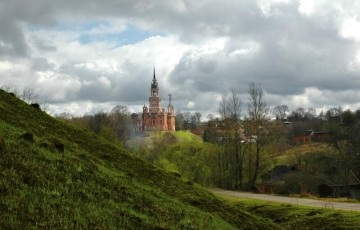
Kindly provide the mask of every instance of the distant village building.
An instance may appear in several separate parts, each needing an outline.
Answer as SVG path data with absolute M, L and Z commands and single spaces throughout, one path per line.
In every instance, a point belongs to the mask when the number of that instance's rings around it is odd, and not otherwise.
M 161 107 L 161 100 L 159 92 L 159 88 L 155 74 L 155 68 L 153 78 L 150 89 L 149 106 L 144 105 L 142 114 L 132 114 L 132 119 L 134 131 L 175 131 L 175 111 L 173 106 L 171 103 L 171 95 L 169 95 L 169 103 L 166 109 Z

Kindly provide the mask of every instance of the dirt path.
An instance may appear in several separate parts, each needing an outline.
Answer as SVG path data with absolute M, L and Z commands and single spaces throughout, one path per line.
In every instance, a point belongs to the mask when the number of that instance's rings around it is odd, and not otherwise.
M 211 189 L 210 191 L 216 194 L 220 194 L 237 197 L 243 197 L 269 201 L 299 205 L 315 207 L 333 209 L 337 209 L 355 211 L 360 211 L 360 203 L 335 202 L 318 200 L 303 198 L 289 197 L 285 197 L 273 195 L 263 194 L 259 194 L 243 192 L 239 192 L 235 191 L 219 189 Z

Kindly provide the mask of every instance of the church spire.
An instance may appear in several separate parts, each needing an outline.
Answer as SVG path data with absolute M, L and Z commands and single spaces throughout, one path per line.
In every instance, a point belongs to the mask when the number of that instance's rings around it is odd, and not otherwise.
M 156 78 L 155 72 L 155 68 L 154 66 L 153 78 L 151 86 L 151 89 L 157 89 L 158 88 L 158 84 Z
M 173 105 L 171 104 L 172 98 L 172 94 L 168 94 L 169 98 L 169 105 L 167 106 L 171 107 Z

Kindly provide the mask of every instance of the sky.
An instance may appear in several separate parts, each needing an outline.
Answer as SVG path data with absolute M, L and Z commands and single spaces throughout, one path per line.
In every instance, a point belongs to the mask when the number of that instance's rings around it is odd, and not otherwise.
M 20 92 L 29 87 L 39 96 L 38 101 L 46 106 L 48 112 L 53 115 L 68 113 L 78 116 L 110 111 L 115 105 L 125 105 L 133 112 L 141 112 L 144 105 L 148 105 L 152 76 L 155 67 L 163 108 L 168 105 L 168 95 L 172 94 L 172 103 L 178 112 L 200 112 L 204 118 L 209 114 L 216 115 L 221 98 L 233 89 L 238 92 L 244 104 L 243 113 L 246 114 L 247 91 L 250 81 L 260 85 L 264 91 L 266 102 L 270 109 L 277 105 L 288 105 L 289 110 L 315 108 L 318 113 L 334 107 L 356 110 L 360 107 L 360 1 L 351 0 L 172 0 L 10 0 L 0 0 L 0 86 L 15 89 Z

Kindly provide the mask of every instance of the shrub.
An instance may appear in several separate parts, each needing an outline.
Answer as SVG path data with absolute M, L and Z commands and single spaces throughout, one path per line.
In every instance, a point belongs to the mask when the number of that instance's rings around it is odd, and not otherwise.
M 32 134 L 28 132 L 25 133 L 20 136 L 20 138 L 26 141 L 33 142 L 34 140 L 33 134 Z
M 5 139 L 1 134 L 0 136 L 0 153 L 3 153 L 5 150 Z
M 36 109 L 40 110 L 40 105 L 37 103 L 33 103 L 29 105 Z
M 58 152 L 63 153 L 64 151 L 65 146 L 64 143 L 63 143 L 59 140 L 58 139 L 54 139 L 53 141 L 54 147 Z
M 318 187 L 319 196 L 322 198 L 327 197 L 331 197 L 333 193 L 333 189 L 330 186 L 326 184 L 320 184 Z
M 64 144 L 60 139 L 54 138 L 44 138 L 39 145 L 40 147 L 49 149 L 49 150 L 57 152 L 63 153 L 65 149 L 65 145 Z

